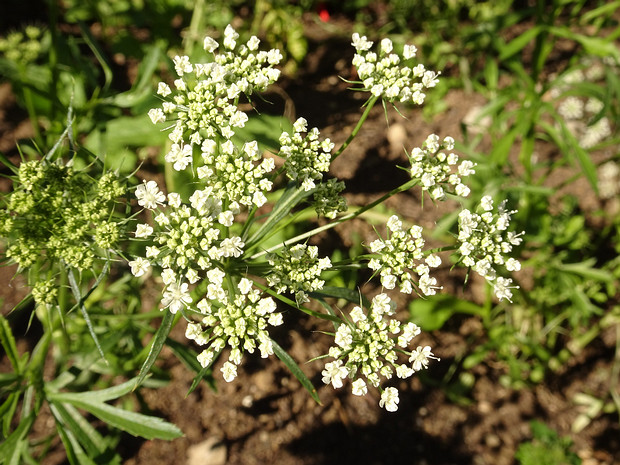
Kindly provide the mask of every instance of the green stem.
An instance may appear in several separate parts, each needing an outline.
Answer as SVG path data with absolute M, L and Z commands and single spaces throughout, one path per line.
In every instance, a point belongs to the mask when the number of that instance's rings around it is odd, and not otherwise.
M 39 126 L 38 117 L 33 100 L 31 90 L 26 84 L 23 88 L 24 101 L 26 108 L 34 133 L 34 137 L 36 141 L 41 147 L 45 146 Z
M 355 218 L 367 211 L 382 203 L 386 200 L 394 195 L 412 188 L 417 182 L 417 180 L 412 179 L 382 196 L 368 205 L 360 208 L 354 212 L 341 217 L 330 223 L 313 229 L 302 234 L 294 237 L 268 249 L 255 254 L 249 258 L 251 259 L 255 259 L 265 254 L 281 248 L 288 245 L 293 244 L 326 230 L 331 229 L 344 222 Z
M 187 35 L 187 39 L 185 43 L 184 50 L 186 55 L 190 55 L 193 50 L 195 42 L 199 36 L 202 25 L 204 14 L 204 0 L 198 0 L 194 2 L 193 11 L 188 34 Z
M 51 45 L 49 51 L 49 69 L 51 70 L 52 76 L 49 92 L 50 96 L 58 96 L 58 91 L 57 93 L 59 79 L 58 58 L 58 45 L 59 41 L 58 36 L 58 2 L 54 0 L 49 0 L 49 23 L 51 39 Z M 60 105 L 57 97 L 51 103 L 50 114 L 49 116 L 51 121 L 56 121 L 56 114 Z
M 333 154 L 331 161 L 335 160 L 348 146 L 356 136 L 360 130 L 367 117 L 377 101 L 379 97 L 373 95 L 365 104 L 366 108 L 356 126 L 353 130 L 349 136 L 339 149 Z

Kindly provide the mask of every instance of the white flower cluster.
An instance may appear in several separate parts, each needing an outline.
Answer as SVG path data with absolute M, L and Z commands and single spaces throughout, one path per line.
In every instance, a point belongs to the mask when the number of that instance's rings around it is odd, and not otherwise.
M 139 258 L 129 263 L 135 276 L 142 276 L 154 261 L 163 268 L 162 277 L 166 286 L 186 280 L 192 285 L 199 280 L 199 271 L 207 271 L 215 266 L 213 262 L 229 257 L 237 257 L 241 255 L 244 245 L 240 238 L 236 236 L 221 239 L 221 226 L 229 226 L 233 224 L 235 214 L 239 213 L 239 206 L 233 203 L 225 210 L 222 206 L 222 201 L 212 196 L 211 188 L 196 190 L 190 198 L 190 205 L 182 204 L 180 195 L 176 193 L 169 193 L 166 204 L 164 195 L 154 181 L 145 182 L 135 190 L 139 205 L 152 210 L 161 205 L 168 208 L 159 212 L 154 218 L 158 228 L 157 233 L 149 224 L 139 224 L 134 235 L 139 238 L 146 238 L 153 236 L 155 245 L 146 247 L 146 258 Z M 171 310 L 179 307 L 172 305 Z
M 253 281 L 242 277 L 234 290 L 224 283 L 226 273 L 220 269 L 221 263 L 227 259 L 240 257 L 243 252 L 244 243 L 241 237 L 232 235 L 224 237 L 223 231 L 233 224 L 235 215 L 239 213 L 239 204 L 231 202 L 228 209 L 224 209 L 222 200 L 214 196 L 212 187 L 194 191 L 189 200 L 189 205 L 183 204 L 178 193 L 170 193 L 166 198 L 154 181 L 144 182 L 136 190 L 138 204 L 149 210 L 161 210 L 154 217 L 157 231 L 149 224 L 139 224 L 134 235 L 139 238 L 151 238 L 154 245 L 147 246 L 145 255 L 129 262 L 132 274 L 142 277 L 154 263 L 162 269 L 161 276 L 165 286 L 161 306 L 173 313 L 184 310 L 200 315 L 201 321 L 188 323 L 186 336 L 202 346 L 209 345 L 197 358 L 203 367 L 210 364 L 223 348 L 227 346 L 231 349 L 229 359 L 222 368 L 223 378 L 228 382 L 236 377 L 236 367 L 241 361 L 243 350 L 252 353 L 257 346 L 263 358 L 273 354 L 273 346 L 266 329 L 268 325 L 275 326 L 282 323 L 281 313 L 275 313 L 277 303 L 270 297 L 262 298 L 259 290 L 253 288 Z M 207 283 L 204 297 L 194 305 L 188 288 L 202 279 Z
M 267 278 L 268 284 L 275 287 L 276 292 L 281 293 L 288 291 L 294 293 L 296 302 L 299 305 L 309 301 L 307 293 L 322 289 L 324 285 L 324 280 L 320 279 L 321 272 L 332 267 L 329 257 L 318 258 L 318 247 L 302 244 L 297 244 L 290 248 L 286 248 L 278 255 L 272 253 L 267 255 L 267 261 L 272 267 Z
M 458 223 L 459 232 L 458 239 L 461 245 L 458 250 L 462 258 L 462 263 L 472 269 L 493 284 L 495 294 L 501 302 L 504 298 L 511 301 L 512 295 L 511 289 L 519 287 L 512 285 L 512 279 L 497 276 L 496 265 L 502 265 L 509 271 L 518 271 L 521 267 L 520 262 L 513 258 L 505 259 L 504 255 L 510 253 L 513 247 L 521 244 L 523 232 L 518 234 L 507 230 L 510 224 L 511 215 L 517 211 L 509 211 L 505 209 L 506 200 L 499 205 L 496 213 L 491 213 L 494 208 L 492 197 L 484 196 L 481 200 L 481 207 L 484 212 L 480 214 L 465 209 L 459 214 Z
M 315 181 L 319 181 L 323 178 L 323 174 L 329 170 L 331 159 L 331 151 L 335 145 L 328 139 L 319 142 L 319 132 L 317 128 L 312 128 L 309 132 L 307 129 L 307 121 L 303 118 L 299 118 L 294 124 L 294 133 L 291 137 L 286 131 L 282 133 L 279 139 L 281 146 L 279 154 L 285 159 L 285 168 L 287 176 L 292 180 L 299 182 L 305 191 L 309 191 L 316 187 Z M 301 134 L 307 133 L 305 139 Z
M 234 128 L 244 127 L 248 119 L 246 114 L 238 109 L 236 104 L 241 94 L 250 95 L 254 92 L 264 90 L 279 78 L 280 71 L 274 68 L 282 58 L 280 50 L 258 51 L 259 40 L 254 36 L 245 44 L 237 45 L 238 35 L 230 25 L 225 30 L 222 53 L 214 54 L 214 62 L 192 64 L 188 56 L 175 56 L 173 60 L 178 78 L 174 82 L 174 90 L 164 82 L 159 82 L 158 93 L 164 100 L 161 108 L 154 108 L 149 111 L 149 116 L 153 123 L 174 121 L 169 137 L 173 144 L 171 150 L 166 156 L 166 162 L 173 163 L 175 170 L 182 170 L 192 163 L 192 155 L 195 147 L 199 147 L 205 139 L 217 139 L 230 140 L 234 134 Z M 220 46 L 214 39 L 207 37 L 204 42 L 204 49 L 211 54 Z
M 598 182 L 599 196 L 603 199 L 611 199 L 620 194 L 620 167 L 615 161 L 609 161 L 599 166 L 598 173 Z
M 458 164 L 459 158 L 455 153 L 446 154 L 442 150 L 451 151 L 454 147 L 454 138 L 447 136 L 440 142 L 438 135 L 430 134 L 421 148 L 415 147 L 409 156 L 411 167 L 409 171 L 412 179 L 417 179 L 423 190 L 429 191 L 432 199 L 439 200 L 444 200 L 446 196 L 446 191 L 466 198 L 470 192 L 469 187 L 462 183 L 462 177 L 466 177 L 475 173 L 474 169 L 475 164 L 469 160 L 465 160 Z M 453 172 L 456 167 L 456 173 Z
M 389 234 L 387 239 L 379 238 L 370 243 L 369 248 L 372 253 L 380 255 L 370 260 L 368 264 L 369 268 L 379 273 L 382 285 L 387 289 L 393 289 L 397 284 L 402 293 L 411 294 L 415 285 L 423 295 L 434 295 L 439 288 L 436 278 L 430 276 L 430 268 L 436 268 L 442 263 L 439 256 L 432 254 L 425 255 L 423 248 L 426 242 L 422 236 L 422 227 L 414 225 L 408 231 L 404 230 L 401 221 L 395 214 L 388 219 L 387 226 Z M 416 272 L 418 278 L 416 283 L 411 273 Z
M 415 57 L 417 50 L 414 45 L 406 45 L 401 56 L 393 52 L 393 43 L 388 39 L 383 39 L 380 44 L 379 53 L 369 51 L 374 43 L 355 32 L 352 37 L 352 44 L 356 50 L 352 63 L 357 69 L 358 75 L 364 86 L 364 90 L 370 91 L 374 96 L 383 98 L 389 101 L 411 102 L 415 104 L 422 104 L 425 98 L 424 89 L 434 87 L 438 82 L 438 73 L 425 69 L 424 64 L 418 64 L 414 67 L 404 64 L 403 61 Z
M 276 302 L 270 297 L 261 298 L 261 292 L 252 286 L 252 281 L 243 277 L 237 285 L 239 291 L 231 302 L 227 297 L 227 293 L 223 288 L 224 272 L 216 269 L 211 272 L 211 282 L 208 296 L 197 303 L 197 307 L 203 317 L 199 323 L 188 323 L 185 336 L 194 341 L 201 346 L 207 346 L 197 357 L 202 367 L 208 367 L 224 347 L 231 348 L 228 360 L 221 369 L 224 379 L 230 383 L 237 375 L 237 366 L 241 363 L 243 352 L 253 353 L 257 347 L 262 357 L 266 358 L 274 353 L 273 345 L 267 330 L 268 325 L 277 326 L 283 322 L 281 313 L 276 313 Z M 212 298 L 215 294 L 218 300 L 217 304 L 212 304 Z
M 584 83 L 591 83 L 600 82 L 604 79 L 606 71 L 605 66 L 609 67 L 611 71 L 617 73 L 618 64 L 612 59 L 606 60 L 601 61 L 587 61 L 582 63 L 584 70 L 577 68 L 572 68 L 559 76 L 553 76 L 553 80 L 550 95 L 558 100 L 557 111 L 559 116 L 563 118 L 569 130 L 574 134 L 582 148 L 590 149 L 603 141 L 612 134 L 613 122 L 606 116 L 601 115 L 605 108 L 604 102 L 597 97 L 578 95 L 583 92 L 580 87 Z
M 265 176 L 275 168 L 274 158 L 263 158 L 256 141 L 252 141 L 244 144 L 243 148 L 239 150 L 232 141 L 228 140 L 220 144 L 211 139 L 205 139 L 201 145 L 203 165 L 197 168 L 197 175 L 212 191 L 212 195 L 231 202 L 236 202 L 248 206 L 254 205 L 260 207 L 266 203 L 267 199 L 265 193 L 271 190 L 272 182 Z
M 359 306 L 353 307 L 348 319 L 339 326 L 335 334 L 335 345 L 329 349 L 328 355 L 336 361 L 325 363 L 322 380 L 326 384 L 330 384 L 335 388 L 343 387 L 343 380 L 348 377 L 352 379 L 352 394 L 360 396 L 367 394 L 369 384 L 381 390 L 380 406 L 391 412 L 398 410 L 399 399 L 397 388 L 390 387 L 383 389 L 379 387 L 382 378 L 388 380 L 392 379 L 395 373 L 398 378 L 405 379 L 417 372 L 428 367 L 428 361 L 435 358 L 429 346 L 418 347 L 412 351 L 408 351 L 411 340 L 420 333 L 420 328 L 412 322 L 402 325 L 399 321 L 388 317 L 395 313 L 394 305 L 386 294 L 381 293 L 373 298 L 368 314 Z M 408 364 L 397 361 L 400 353 L 408 356 Z

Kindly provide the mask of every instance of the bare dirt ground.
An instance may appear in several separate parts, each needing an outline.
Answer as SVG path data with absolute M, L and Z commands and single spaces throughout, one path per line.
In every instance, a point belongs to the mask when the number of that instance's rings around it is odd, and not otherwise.
M 545 381 L 531 389 L 515 390 L 503 387 L 498 381 L 507 368 L 492 359 L 473 368 L 475 383 L 465 402 L 452 402 L 447 387 L 458 373 L 451 374 L 451 365 L 470 349 L 472 344 L 484 340 L 481 324 L 475 317 L 451 319 L 442 330 L 422 334 L 419 344 L 430 344 L 441 361 L 432 363 L 428 371 L 397 386 L 402 394 L 398 412 L 391 414 L 379 408 L 376 399 L 354 397 L 347 388 L 336 391 L 321 384 L 321 362 L 301 365 L 317 388 L 323 405 L 317 405 L 277 359 L 246 358 L 235 381 L 228 384 L 216 375 L 216 393 L 204 384 L 185 397 L 194 376 L 168 351 L 162 353 L 161 367 L 170 373 L 170 384 L 159 390 L 142 389 L 144 397 L 151 411 L 178 425 L 186 435 L 174 441 L 142 441 L 126 435 L 119 448 L 127 465 L 201 464 L 206 465 L 274 464 L 285 465 L 347 464 L 510 465 L 519 444 L 531 437 L 529 422 L 538 418 L 563 435 L 570 435 L 585 465 L 608 465 L 620 463 L 620 430 L 617 416 L 601 415 L 576 436 L 569 430 L 579 411 L 572 399 L 578 391 L 602 396 L 606 392 L 615 348 L 615 334 L 605 333 L 560 372 L 548 376 Z M 403 109 L 406 120 L 390 109 L 386 118 L 380 105 L 374 109 L 361 135 L 334 164 L 332 173 L 347 182 L 347 197 L 351 205 L 363 205 L 397 185 L 402 175 L 396 165 L 406 165 L 402 145 L 408 149 L 422 143 L 428 134 L 460 136 L 460 124 L 473 106 L 482 104 L 479 96 L 454 90 L 447 95 L 448 110 L 432 121 L 424 121 L 419 110 Z M 343 61 L 342 50 L 348 50 L 348 44 L 326 37 L 316 36 L 298 77 L 281 82 L 272 112 L 282 111 L 288 97 L 295 104 L 294 115 L 304 117 L 338 145 L 357 121 L 362 101 L 337 76 L 349 77 L 348 57 Z M 326 352 L 328 342 L 318 331 L 330 328 L 288 310 L 287 325 L 273 336 L 297 361 L 308 360 Z M 15 140 L 29 136 L 28 125 L 5 85 L 0 88 L 0 151 L 15 155 Z M 408 220 L 429 228 L 442 213 L 429 203 L 422 212 L 419 193 L 406 193 L 391 201 L 388 206 Z M 11 270 L 2 269 L 2 314 L 6 314 L 23 294 L 23 282 L 11 280 Z M 353 231 L 345 228 L 320 240 L 329 248 L 348 243 Z M 372 229 L 360 221 L 354 224 L 363 240 L 373 236 Z M 445 290 L 463 294 L 459 285 L 451 287 L 446 269 Z M 178 325 L 171 336 L 183 342 L 184 328 Z M 407 318 L 405 298 L 397 295 L 403 318 Z M 479 299 L 475 285 L 466 290 L 468 299 Z M 61 454 L 51 454 L 49 463 L 63 463 Z M 278 95 L 284 100 L 278 108 Z M 364 289 L 373 292 L 372 283 Z M 213 370 L 219 375 L 219 364 Z

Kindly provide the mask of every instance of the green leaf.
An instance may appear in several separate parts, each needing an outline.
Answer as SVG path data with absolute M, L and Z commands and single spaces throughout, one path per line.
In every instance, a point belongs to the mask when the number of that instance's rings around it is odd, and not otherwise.
M 125 108 L 132 107 L 153 93 L 151 85 L 151 78 L 156 70 L 163 52 L 157 45 L 152 45 L 142 60 L 138 72 L 138 78 L 132 88 L 128 91 L 117 94 L 112 97 L 111 101 L 114 105 Z
M 247 240 L 245 250 L 246 252 L 256 246 L 265 235 L 282 219 L 289 214 L 294 207 L 302 200 L 312 194 L 315 190 L 304 191 L 302 187 L 298 187 L 295 182 L 291 182 L 276 203 L 273 208 L 267 219 L 251 237 Z
M 310 293 L 311 296 L 328 297 L 343 299 L 347 301 L 367 308 L 370 307 L 370 301 L 357 290 L 345 288 L 328 286 L 325 286 L 321 289 Z
M 179 359 L 190 369 L 198 374 L 203 373 L 198 380 L 204 380 L 214 389 L 213 379 L 208 366 L 205 370 L 198 361 L 196 352 L 187 347 L 188 346 L 170 338 L 168 338 L 165 343 Z
M 135 389 L 141 384 L 150 371 L 151 368 L 157 359 L 161 351 L 172 328 L 176 316 L 167 310 L 164 310 L 164 315 L 161 323 L 152 341 L 148 356 L 140 370 L 140 372 L 135 383 L 134 388 Z
M 80 21 L 79 24 L 78 22 L 84 40 L 93 53 L 97 59 L 104 73 L 105 78 L 105 82 L 104 87 L 107 88 L 109 87 L 112 81 L 113 77 L 113 73 L 110 65 L 107 60 L 103 51 L 90 31 L 87 25 Z
M 534 26 L 526 31 L 522 34 L 500 48 L 499 60 L 504 61 L 519 52 L 531 41 L 540 33 L 542 29 L 541 26 Z
M 84 395 L 89 393 L 55 393 L 50 396 L 53 401 L 69 403 L 76 407 L 81 408 L 87 411 L 111 426 L 127 432 L 135 436 L 139 436 L 148 439 L 173 439 L 184 435 L 178 427 L 159 418 L 129 411 L 100 402 Z
M 21 450 L 22 442 L 30 430 L 34 422 L 35 417 L 35 413 L 31 412 L 29 415 L 22 419 L 17 428 L 8 436 L 4 442 L 0 444 L 0 463 L 17 464 L 21 455 Z
M 70 430 L 63 428 L 57 428 L 57 431 L 63 443 L 68 460 L 71 465 L 97 465 L 83 450 L 78 441 Z
M 307 377 L 288 353 L 272 339 L 271 339 L 276 356 L 283 362 L 295 377 L 299 380 L 302 385 L 310 394 L 313 399 L 320 405 L 322 405 L 315 388 Z
M 585 52 L 591 55 L 602 57 L 613 57 L 616 62 L 620 61 L 620 51 L 615 42 L 602 37 L 587 36 L 575 32 L 565 27 L 550 27 L 549 31 L 553 34 L 560 37 L 569 39 L 579 43 L 584 48 Z
M 56 420 L 59 429 L 71 431 L 75 434 L 77 440 L 85 449 L 89 456 L 94 457 L 102 454 L 105 450 L 105 444 L 103 438 L 93 427 L 72 405 L 59 402 L 50 402 L 50 409 Z
M 612 283 L 614 278 L 608 271 L 606 271 L 594 268 L 597 259 L 593 257 L 590 259 L 584 260 L 583 262 L 566 264 L 558 264 L 556 269 L 572 273 L 594 280 L 608 283 Z
M 0 314 L 0 342 L 14 370 L 18 375 L 21 371 L 21 367 L 19 361 L 19 357 L 14 337 L 9 324 L 7 320 Z
M 71 290 L 73 295 L 76 300 L 90 333 L 101 356 L 105 361 L 105 356 L 98 338 L 96 334 L 89 315 L 84 304 L 84 301 L 87 296 L 82 296 L 80 289 L 77 283 L 74 275 L 73 270 L 68 268 L 67 273 Z M 93 288 L 97 286 L 98 282 L 93 286 Z M 107 263 L 106 266 L 107 269 Z
M 18 405 L 21 393 L 20 391 L 15 391 L 10 393 L 7 397 L 5 401 L 0 408 L 0 417 L 2 420 L 2 437 L 8 436 L 13 418 Z
M 133 378 L 119 385 L 104 389 L 93 391 L 88 391 L 76 393 L 62 392 L 48 392 L 48 398 L 60 401 L 68 401 L 68 399 L 79 399 L 86 402 L 97 402 L 102 403 L 111 400 L 117 399 L 133 391 L 136 386 L 136 378 Z
M 599 7 L 586 12 L 581 16 L 580 21 L 581 24 L 588 24 L 598 17 L 606 15 L 615 13 L 618 8 L 620 8 L 620 1 L 615 1 L 603 5 Z
M 471 302 L 466 301 L 447 294 L 437 294 L 437 295 L 413 300 L 409 306 L 411 320 L 421 327 L 425 331 L 431 331 L 440 329 L 447 320 L 455 314 L 460 313 L 475 315 L 484 315 L 487 310 Z

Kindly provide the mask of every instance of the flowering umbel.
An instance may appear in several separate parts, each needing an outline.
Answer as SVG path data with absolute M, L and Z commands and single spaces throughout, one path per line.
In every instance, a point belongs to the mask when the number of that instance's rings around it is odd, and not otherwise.
M 221 353 L 226 359 L 219 370 L 227 383 L 236 378 L 244 354 L 257 352 L 264 358 L 276 353 L 306 385 L 301 375 L 270 336 L 270 329 L 284 322 L 277 300 L 334 323 L 334 344 L 325 356 L 330 358 L 321 371 L 323 382 L 338 390 L 349 378 L 353 395 L 366 395 L 371 387 L 380 392 L 379 405 L 389 411 L 398 410 L 399 392 L 389 384 L 395 377 L 405 379 L 428 367 L 430 359 L 436 359 L 429 345 L 411 346 L 421 329 L 412 322 L 401 324 L 395 317 L 395 306 L 386 292 L 397 288 L 404 293 L 431 296 L 443 288 L 430 273 L 442 263 L 438 255 L 426 249 L 421 226 L 404 227 L 402 219 L 394 215 L 387 222 L 387 234 L 369 243 L 370 253 L 341 260 L 321 255 L 318 245 L 312 244 L 312 236 L 358 216 L 381 202 L 375 202 L 342 215 L 348 208 L 342 194 L 344 183 L 328 176 L 332 160 L 341 154 L 355 134 L 333 153 L 334 144 L 300 117 L 278 137 L 279 151 L 268 156 L 257 140 L 244 140 L 240 133 L 249 118 L 238 106 L 241 93 L 248 98 L 277 80 L 281 54 L 275 50 L 261 52 L 256 36 L 243 43 L 229 25 L 221 43 L 207 36 L 203 47 L 213 60 L 197 64 L 184 55 L 173 58 L 177 77 L 172 86 L 162 82 L 157 89 L 164 103 L 148 112 L 154 124 L 167 122 L 171 146 L 164 159 L 173 169 L 193 175 L 192 190 L 183 195 L 171 188 L 167 196 L 154 180 L 145 180 L 135 188 L 137 204 L 147 213 L 134 230 L 134 237 L 144 242 L 144 253 L 128 262 L 134 276 L 148 276 L 152 269 L 159 270 L 163 284 L 161 310 L 182 315 L 187 321 L 186 337 L 201 347 L 196 360 L 207 369 Z M 390 40 L 382 40 L 378 54 L 370 51 L 372 43 L 355 33 L 352 40 L 357 52 L 354 59 L 364 90 L 371 92 L 369 106 L 379 100 L 423 103 L 425 90 L 436 86 L 437 74 L 409 61 L 415 56 L 415 47 L 407 46 L 397 55 Z M 444 200 L 448 194 L 466 198 L 470 191 L 464 180 L 474 173 L 474 164 L 453 154 L 454 139 L 432 135 L 409 155 L 411 179 L 396 192 L 416 185 L 429 193 L 433 200 Z M 327 281 L 341 269 L 358 269 L 367 265 L 379 277 L 383 292 L 343 313 L 333 311 L 323 297 L 345 296 L 348 301 L 358 302 L 345 290 Z M 471 233 L 469 256 L 482 260 L 489 251 L 484 238 L 475 239 L 481 227 L 463 222 Z M 297 222 L 313 209 L 321 217 L 317 228 L 300 233 Z M 509 299 L 511 283 L 498 278 L 493 283 Z M 305 305 L 314 298 L 328 310 L 325 315 Z M 494 229 L 483 230 L 494 238 L 500 234 L 499 218 Z M 516 267 L 515 262 L 506 260 L 507 267 Z M 297 236 L 286 237 L 292 229 Z
M 410 342 L 420 333 L 420 328 L 412 322 L 403 325 L 392 317 L 395 313 L 395 306 L 386 294 L 382 293 L 374 297 L 367 312 L 360 306 L 354 307 L 343 323 L 339 325 L 334 337 L 335 345 L 329 349 L 328 356 L 334 358 L 333 362 L 326 363 L 322 375 L 324 384 L 330 384 L 335 388 L 341 388 L 346 377 L 352 379 L 352 394 L 357 395 L 366 395 L 369 385 L 382 390 L 380 406 L 391 412 L 398 409 L 398 391 L 392 387 L 380 389 L 381 379 L 390 380 L 394 375 L 402 379 L 408 378 L 416 372 L 428 367 L 428 360 L 435 358 L 429 346 L 421 347 L 409 351 Z M 408 364 L 402 360 L 403 356 L 408 357 Z

